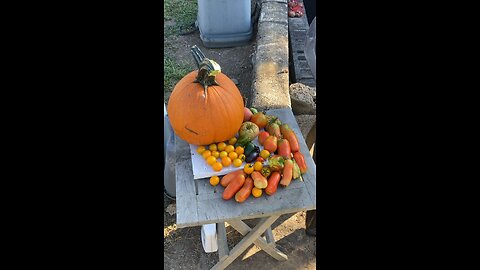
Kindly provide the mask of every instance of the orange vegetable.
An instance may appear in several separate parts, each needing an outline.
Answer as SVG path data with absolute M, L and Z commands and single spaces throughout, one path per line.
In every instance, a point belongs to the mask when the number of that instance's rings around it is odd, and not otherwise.
M 252 190 L 252 195 L 256 198 L 260 197 L 262 194 L 262 189 L 259 189 L 255 187 L 253 187 Z
M 293 155 L 295 161 L 299 167 L 300 169 L 301 174 L 303 174 L 307 172 L 307 168 L 305 160 L 303 154 L 302 154 L 299 152 L 295 152 Z
M 219 172 L 217 171 L 221 171 L 223 168 L 223 166 L 221 162 L 215 162 L 212 166 L 213 170 Z
M 249 177 L 245 179 L 245 182 L 243 186 L 235 195 L 235 200 L 240 203 L 244 202 L 250 195 L 254 186 L 253 180 Z
M 260 170 L 264 167 L 263 166 L 262 162 L 258 161 L 254 163 L 254 170 L 257 171 L 262 171 Z
M 259 127 L 257 128 L 262 129 L 267 125 L 268 121 L 267 118 L 263 112 L 258 112 L 254 114 L 253 114 L 250 120 L 250 121 L 254 123 Z
M 277 171 L 276 171 L 272 173 L 268 180 L 268 184 L 266 188 L 265 189 L 265 193 L 268 195 L 272 195 L 276 192 L 281 176 L 279 172 Z
M 210 60 L 205 58 L 201 51 L 195 46 L 191 50 L 194 56 L 198 69 L 187 74 L 176 84 L 170 96 L 167 108 L 169 119 L 173 130 L 175 134 L 187 142 L 194 145 L 206 145 L 227 140 L 235 135 L 238 131 L 244 119 L 244 102 L 239 89 L 231 79 L 221 72 L 221 68 Z M 212 124 L 223 128 L 212 128 Z
M 284 186 L 285 187 L 289 185 L 292 179 L 293 173 L 293 169 L 294 165 L 292 160 L 290 159 L 289 159 L 285 161 L 283 172 L 283 176 L 281 182 L 280 180 L 280 185 Z
M 254 186 L 260 189 L 263 189 L 267 187 L 268 183 L 267 179 L 258 171 L 253 171 L 255 172 L 252 172 L 251 176 L 254 182 Z
M 219 181 L 219 177 L 217 176 L 213 176 L 209 179 L 211 180 L 209 181 L 212 186 L 214 186 L 218 185 Z
M 266 138 L 263 145 L 265 150 L 269 151 L 270 153 L 274 153 L 277 149 L 277 137 L 273 136 L 270 136 Z
M 297 137 L 293 130 L 287 125 L 289 124 L 283 124 L 280 126 L 280 130 L 283 137 L 284 138 L 288 140 L 290 144 L 291 152 L 298 152 L 300 149 Z
M 228 186 L 228 184 L 239 174 L 243 174 L 245 178 L 246 176 L 246 175 L 243 170 L 244 169 L 239 169 L 241 170 L 234 171 L 229 173 L 224 176 L 223 177 L 220 182 L 221 186 L 225 187 L 224 188 Z
M 258 140 L 261 145 L 263 145 L 264 142 L 267 137 L 271 135 L 266 131 L 261 131 L 263 132 L 260 132 L 258 136 Z
M 283 157 L 287 159 L 290 159 L 291 157 L 291 151 L 289 141 L 285 139 L 280 139 L 278 142 L 278 154 Z
M 243 174 L 239 174 L 233 179 L 225 189 L 222 196 L 224 200 L 229 200 L 241 189 L 245 182 L 245 177 Z
M 254 170 L 253 164 L 247 164 L 245 165 L 243 170 L 245 174 L 251 174 Z

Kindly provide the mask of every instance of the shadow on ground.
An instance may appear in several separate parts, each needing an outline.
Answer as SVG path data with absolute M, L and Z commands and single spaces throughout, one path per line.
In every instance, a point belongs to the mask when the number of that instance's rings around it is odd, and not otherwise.
M 252 245 L 235 260 L 227 269 L 235 269 L 239 270 L 252 269 L 264 270 L 277 269 L 315 269 L 316 265 L 316 238 L 305 235 L 305 211 L 292 214 L 282 215 L 272 226 L 274 236 L 277 243 L 277 248 L 286 254 L 289 259 L 283 262 L 278 261 L 263 251 Z M 214 266 L 218 261 L 218 252 L 208 253 L 204 252 L 201 242 L 200 226 L 176 229 L 175 221 L 176 215 L 171 215 L 166 211 L 164 211 L 164 263 L 165 269 L 192 269 L 207 270 Z M 242 239 L 242 235 L 227 224 L 227 237 L 230 250 Z M 253 219 L 243 221 L 252 228 L 256 225 L 259 219 Z M 165 208 L 169 207 L 172 208 L 175 203 L 165 198 Z

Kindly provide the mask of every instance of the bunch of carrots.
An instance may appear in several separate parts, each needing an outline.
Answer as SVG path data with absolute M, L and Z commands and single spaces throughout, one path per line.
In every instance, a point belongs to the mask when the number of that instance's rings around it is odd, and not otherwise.
M 234 171 L 226 175 L 221 179 L 220 183 L 225 189 L 223 193 L 223 199 L 229 200 L 235 196 L 235 200 L 240 203 L 244 202 L 252 193 L 253 188 L 261 189 L 269 196 L 273 195 L 277 190 L 278 184 L 285 188 L 291 183 L 292 179 L 296 179 L 308 171 L 304 157 L 300 152 L 300 148 L 297 137 L 293 130 L 286 124 L 282 124 L 278 118 L 273 116 L 267 115 L 269 120 L 264 130 L 258 134 L 258 141 L 264 148 L 272 154 L 268 159 L 268 166 L 262 172 L 254 171 L 249 175 L 243 170 Z M 268 170 L 268 174 L 263 172 Z

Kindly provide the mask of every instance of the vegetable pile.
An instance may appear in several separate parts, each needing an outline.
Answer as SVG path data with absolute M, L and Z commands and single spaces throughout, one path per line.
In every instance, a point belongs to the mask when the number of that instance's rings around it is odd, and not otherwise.
M 215 171 L 219 171 L 225 166 L 231 166 L 240 167 L 244 160 L 247 164 L 243 168 L 229 173 L 221 178 L 212 175 L 210 182 L 213 187 L 219 184 L 225 188 L 222 195 L 224 200 L 229 200 L 233 198 L 239 203 L 246 201 L 251 195 L 256 198 L 261 197 L 264 192 L 270 196 L 275 194 L 279 185 L 283 187 L 288 187 L 292 180 L 299 179 L 301 175 L 308 171 L 304 157 L 299 151 L 300 149 L 298 139 L 294 131 L 286 124 L 281 122 L 278 117 L 260 112 L 253 108 L 244 108 L 244 121 L 238 131 L 239 137 L 234 137 L 227 141 L 209 145 L 208 149 L 204 146 L 199 146 L 196 151 L 202 155 Z M 258 137 L 259 143 L 263 146 L 263 150 L 252 142 Z M 221 158 L 220 163 L 216 158 Z

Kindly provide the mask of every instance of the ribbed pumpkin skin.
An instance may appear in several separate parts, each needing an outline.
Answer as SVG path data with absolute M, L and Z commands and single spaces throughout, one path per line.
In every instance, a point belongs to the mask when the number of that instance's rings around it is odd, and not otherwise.
M 240 92 L 234 83 L 225 75 L 221 73 L 216 76 L 216 81 L 219 85 L 217 86 L 213 85 L 208 87 L 207 93 L 207 98 L 204 97 L 204 89 L 202 85 L 194 82 L 196 78 L 198 71 L 192 71 L 180 80 L 175 86 L 169 99 L 167 110 L 169 119 L 175 134 L 187 142 L 194 145 L 206 145 L 228 140 L 233 137 L 238 131 L 243 121 L 244 113 L 244 104 Z

